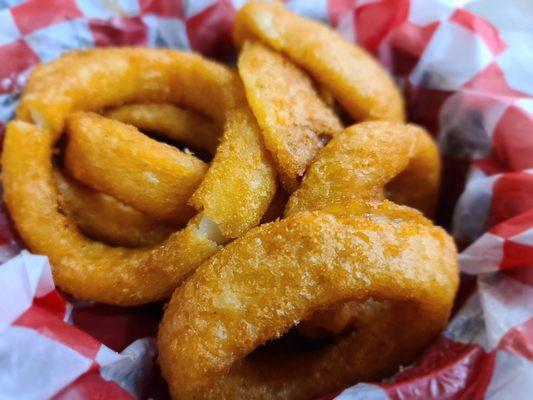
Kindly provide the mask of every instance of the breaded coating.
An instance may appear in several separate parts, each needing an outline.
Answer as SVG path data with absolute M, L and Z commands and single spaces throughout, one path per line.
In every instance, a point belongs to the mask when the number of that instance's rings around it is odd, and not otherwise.
M 418 208 L 430 217 L 433 215 L 438 195 L 440 172 L 440 158 L 436 144 L 425 130 L 415 125 L 380 121 L 370 121 L 351 126 L 329 142 L 309 168 L 299 189 L 293 193 L 288 202 L 285 215 L 289 215 L 295 212 L 318 209 L 331 204 L 342 204 L 352 199 L 383 199 L 385 196 L 402 204 Z
M 349 42 L 334 30 L 318 22 L 304 18 L 286 9 L 281 3 L 250 2 L 244 5 L 237 14 L 235 24 L 234 37 L 237 45 L 241 46 L 246 40 L 255 39 L 263 42 L 286 56 L 297 65 L 309 73 L 312 77 L 329 91 L 333 96 L 356 121 L 371 120 L 405 121 L 403 98 L 392 79 L 379 63 L 363 49 Z
M 259 399 L 304 399 L 317 398 L 363 380 L 378 380 L 394 372 L 398 366 L 412 362 L 445 326 L 450 313 L 458 283 L 458 270 L 456 250 L 452 240 L 442 229 L 434 226 L 417 211 L 387 202 L 379 205 L 364 204 L 346 205 L 342 208 L 294 214 L 281 221 L 263 225 L 250 231 L 227 246 L 199 267 L 191 278 L 176 290 L 166 310 L 158 335 L 159 361 L 173 399 L 211 399 L 234 398 Z M 357 330 L 334 338 L 328 343 L 311 351 L 249 354 L 259 346 L 286 333 L 289 329 L 318 311 L 346 301 L 357 301 Z
M 307 167 L 323 146 L 324 140 L 328 140 L 343 129 L 337 117 L 318 95 L 310 78 L 294 64 L 277 52 L 258 42 L 245 42 L 240 52 L 238 63 L 239 75 L 243 81 L 248 101 L 261 129 L 266 146 L 272 155 L 277 170 L 285 190 L 292 192 L 297 188 Z
M 48 131 L 55 140 L 60 136 L 69 115 L 76 111 L 94 111 L 136 102 L 168 102 L 190 108 L 208 116 L 223 130 L 222 140 L 206 176 L 190 200 L 190 204 L 216 224 L 224 238 L 234 238 L 259 223 L 276 190 L 275 172 L 267 151 L 264 147 L 259 129 L 247 103 L 241 81 L 233 70 L 195 54 L 172 50 L 137 48 L 107 48 L 70 52 L 51 62 L 37 66 L 30 76 L 16 112 L 17 119 L 32 122 Z
M 199 264 L 217 251 L 220 244 L 243 233 L 260 222 L 276 191 L 276 175 L 267 151 L 263 145 L 260 130 L 247 104 L 241 81 L 233 70 L 193 54 L 170 50 L 120 48 L 87 50 L 69 53 L 49 63 L 39 65 L 32 73 L 17 109 L 17 120 L 10 123 L 7 130 L 2 158 L 4 198 L 20 235 L 31 251 L 47 255 L 50 259 L 55 282 L 62 289 L 81 299 L 121 305 L 136 305 L 165 299 Z M 181 105 L 207 115 L 223 131 L 221 142 L 208 171 L 189 201 L 199 213 L 183 230 L 176 232 L 159 245 L 141 249 L 113 247 L 86 239 L 58 206 L 60 196 L 54 181 L 52 162 L 56 141 L 61 135 L 69 117 L 76 111 L 93 112 L 135 102 L 161 102 Z M 137 187 L 141 194 L 145 187 Z
M 2 156 L 4 199 L 21 237 L 32 252 L 47 255 L 50 260 L 55 283 L 62 289 L 81 299 L 120 305 L 138 305 L 163 299 L 170 295 L 177 285 L 204 260 L 216 252 L 219 247 L 199 227 L 199 223 L 189 223 L 186 228 L 173 234 L 165 241 L 158 245 L 141 249 L 114 247 L 87 239 L 77 229 L 73 220 L 58 211 L 58 192 L 54 181 L 52 162 L 52 136 L 34 125 L 19 121 L 12 121 L 7 127 Z

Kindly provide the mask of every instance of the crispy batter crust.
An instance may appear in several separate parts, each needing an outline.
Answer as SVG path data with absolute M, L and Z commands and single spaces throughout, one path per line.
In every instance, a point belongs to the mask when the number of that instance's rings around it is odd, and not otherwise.
M 259 40 L 285 55 L 297 65 L 305 70 L 334 96 L 352 117 L 359 121 L 367 119 L 401 121 L 405 119 L 403 101 L 399 92 L 391 78 L 373 57 L 361 48 L 352 44 L 330 28 L 317 22 L 303 18 L 289 11 L 281 4 L 273 3 L 251 2 L 244 5 L 237 14 L 234 35 L 236 43 L 240 45 L 250 38 Z
M 240 52 L 238 64 L 239 75 L 243 81 L 249 103 L 262 131 L 266 147 L 271 153 L 284 188 L 291 193 L 296 189 L 308 165 L 316 156 L 323 146 L 322 137 L 329 139 L 342 130 L 342 125 L 334 113 L 321 99 L 317 93 L 310 78 L 295 65 L 280 54 L 270 49 L 259 42 L 245 42 Z
M 58 173 L 56 179 L 61 196 L 61 204 L 70 217 L 74 219 L 79 229 L 90 237 L 114 245 L 129 247 L 141 247 L 161 242 L 169 236 L 176 228 L 156 220 L 109 195 L 94 190 Z M 142 130 L 182 143 L 195 149 L 205 150 L 214 156 L 220 140 L 221 130 L 207 118 L 196 112 L 184 109 L 168 103 L 137 103 L 112 108 L 103 113 L 107 117 L 132 125 Z M 115 168 L 115 159 L 111 159 L 113 163 L 108 171 Z
M 379 205 L 357 203 L 327 210 L 297 213 L 281 221 L 260 226 L 231 243 L 199 267 L 194 275 L 174 293 L 161 323 L 158 338 L 161 367 L 174 399 L 226 398 L 269 399 L 304 399 L 315 398 L 362 380 L 379 379 L 394 372 L 398 365 L 411 362 L 445 326 L 458 284 L 458 271 L 455 246 L 449 236 L 413 210 L 387 202 Z M 336 337 L 331 343 L 311 352 L 283 354 L 282 359 L 274 354 L 248 355 L 259 346 L 286 333 L 289 329 L 318 311 L 349 300 L 359 302 L 357 331 Z
M 68 116 L 76 110 L 93 111 L 134 102 L 168 102 L 182 105 L 207 115 L 219 126 L 223 128 L 224 133 L 213 162 L 200 186 L 190 200 L 190 204 L 218 224 L 223 236 L 228 238 L 237 237 L 251 227 L 257 225 L 275 192 L 275 174 L 255 120 L 247 104 L 241 81 L 233 70 L 194 54 L 171 50 L 132 48 L 112 48 L 71 52 L 49 63 L 39 65 L 31 75 L 17 110 L 17 119 L 33 122 L 39 126 L 47 129 L 56 139 L 61 134 Z
M 308 170 L 299 189 L 292 194 L 286 207 L 285 216 L 296 212 L 317 209 L 332 204 L 342 204 L 352 199 L 382 199 L 387 195 L 391 200 L 422 210 L 428 217 L 433 215 L 437 199 L 440 173 L 440 158 L 436 145 L 427 132 L 420 127 L 398 123 L 379 121 L 371 121 L 354 125 L 348 128 L 341 134 L 331 140 Z
M 79 298 L 123 305 L 141 304 L 165 298 L 194 268 L 218 249 L 218 243 L 240 235 L 259 222 L 269 205 L 276 189 L 275 174 L 255 120 L 248 107 L 241 82 L 232 70 L 196 55 L 172 50 L 134 49 L 123 48 L 91 50 L 70 53 L 52 62 L 38 66 L 32 74 L 17 110 L 18 121 L 12 122 L 8 128 L 3 156 L 4 196 L 19 233 L 32 251 L 48 255 L 52 263 L 54 277 L 59 286 Z M 96 111 L 137 101 L 177 103 L 208 115 L 224 132 L 210 169 L 189 201 L 200 213 L 183 229 L 158 246 L 145 249 L 112 248 L 103 244 L 89 241 L 78 232 L 73 222 L 58 211 L 58 194 L 52 176 L 52 147 L 65 126 L 68 117 L 77 110 Z
M 440 159 L 436 145 L 425 130 L 417 126 L 391 122 L 371 121 L 353 125 L 329 142 L 309 169 L 299 189 L 290 197 L 285 210 L 285 216 L 303 211 L 314 210 L 333 205 L 341 206 L 355 199 L 382 200 L 385 196 L 399 203 L 417 208 L 429 216 L 433 215 L 438 195 L 440 170 Z M 352 303 L 341 303 L 328 310 L 323 311 L 314 316 L 299 327 L 300 332 L 309 337 L 340 334 L 353 328 L 353 321 L 358 319 Z
M 54 181 L 52 163 L 52 136 L 34 125 L 19 121 L 12 121 L 7 127 L 2 156 L 4 198 L 21 237 L 31 251 L 47 255 L 51 261 L 55 283 L 61 288 L 81 299 L 91 300 L 120 305 L 136 305 L 163 299 L 170 295 L 179 282 L 204 260 L 218 250 L 218 246 L 199 230 L 196 224 L 191 223 L 184 229 L 173 234 L 164 242 L 156 246 L 140 249 L 113 247 L 87 239 L 78 231 L 72 220 L 58 211 L 58 193 Z

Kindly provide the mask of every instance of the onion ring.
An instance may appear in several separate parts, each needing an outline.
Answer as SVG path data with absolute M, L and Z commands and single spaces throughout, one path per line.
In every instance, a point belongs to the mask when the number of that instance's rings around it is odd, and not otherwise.
M 169 237 L 177 228 L 160 222 L 106 194 L 98 192 L 81 184 L 58 170 L 54 168 L 54 178 L 59 194 L 59 203 L 61 207 L 82 233 L 93 239 L 102 241 L 114 246 L 122 246 L 132 248 L 150 246 L 161 242 Z
M 187 206 L 187 201 L 200 184 L 208 168 L 207 164 L 188 153 L 159 142 L 144 135 L 135 127 L 91 113 L 82 113 L 78 112 L 70 115 L 67 121 L 68 142 L 65 153 L 65 166 L 72 176 L 90 187 L 110 195 L 156 219 L 178 225 L 185 223 L 194 213 L 194 209 Z
M 4 193 L 4 198 L 20 235 L 33 252 L 48 255 L 52 265 L 54 280 L 60 287 L 79 298 L 120 305 L 137 305 L 166 298 L 186 274 L 219 249 L 216 243 L 209 239 L 208 235 L 199 228 L 200 224 L 189 223 L 186 228 L 171 235 L 169 239 L 157 246 L 140 249 L 130 249 L 108 246 L 102 243 L 89 240 L 79 233 L 72 220 L 58 211 L 58 193 L 54 183 L 52 161 L 52 135 L 32 124 L 13 120 L 7 127 L 2 157 Z
M 220 140 L 220 129 L 209 120 L 198 113 L 188 110 L 166 103 L 136 103 L 113 108 L 105 112 L 105 116 L 137 127 L 139 130 L 154 133 L 195 148 L 204 150 L 214 155 Z
M 197 269 L 194 275 L 175 291 L 163 317 L 158 335 L 159 361 L 173 398 L 188 399 L 196 398 L 297 399 L 315 398 L 363 380 L 376 380 L 393 373 L 399 365 L 411 362 L 444 327 L 449 316 L 458 283 L 458 269 L 455 245 L 448 235 L 414 210 L 386 202 L 379 205 L 351 203 L 335 209 L 297 213 L 281 221 L 254 228 L 216 254 Z M 268 354 L 248 355 L 259 346 L 288 332 L 291 327 L 320 310 L 348 300 L 359 300 L 358 330 L 336 338 L 329 344 L 311 352 L 283 354 L 283 360 Z
M 68 116 L 76 110 L 93 111 L 134 102 L 168 102 L 185 106 L 210 117 L 217 126 L 223 127 L 223 137 L 211 166 L 200 186 L 190 199 L 190 205 L 202 211 L 217 224 L 224 238 L 238 237 L 252 226 L 256 226 L 275 192 L 275 175 L 255 120 L 247 104 L 241 81 L 231 69 L 193 54 L 172 50 L 129 48 L 107 48 L 71 52 L 50 63 L 42 64 L 35 69 L 29 79 L 16 113 L 17 119 L 34 123 L 50 132 L 54 139 L 60 136 Z
M 398 123 L 381 121 L 370 121 L 353 125 L 329 142 L 308 170 L 299 188 L 291 196 L 286 207 L 285 216 L 301 211 L 319 209 L 332 204 L 342 204 L 353 199 L 363 199 L 380 200 L 384 198 L 386 193 L 391 200 L 419 209 L 429 217 L 433 215 L 438 195 L 440 172 L 440 158 L 437 147 L 427 132 L 420 127 Z
M 196 55 L 172 50 L 125 49 L 100 49 L 70 53 L 50 63 L 39 66 L 33 72 L 17 109 L 17 118 L 37 125 L 15 120 L 8 125 L 2 159 L 4 179 L 4 197 L 20 235 L 32 251 L 48 255 L 52 264 L 55 282 L 63 289 L 79 298 L 121 305 L 136 305 L 163 299 L 204 260 L 219 249 L 218 243 L 239 236 L 258 223 L 268 207 L 276 189 L 275 175 L 255 120 L 247 105 L 241 82 L 232 70 Z M 201 212 L 183 229 L 158 246 L 141 249 L 114 248 L 88 240 L 79 233 L 72 221 L 57 210 L 58 193 L 54 184 L 51 160 L 55 141 L 59 138 L 69 115 L 76 110 L 94 111 L 137 101 L 180 103 L 208 116 L 223 129 L 223 137 L 211 166 L 190 200 L 191 205 Z
M 257 42 L 246 42 L 241 49 L 238 62 L 238 71 L 244 85 L 248 101 L 262 131 L 266 147 L 270 152 L 284 188 L 289 192 L 294 191 L 309 164 L 315 157 L 323 146 L 323 139 L 329 139 L 342 130 L 342 125 L 331 109 L 323 102 L 317 93 L 310 78 L 306 74 L 280 54 Z
M 333 205 L 341 205 L 356 199 L 382 200 L 386 194 L 390 199 L 419 209 L 429 216 L 433 215 L 438 195 L 440 171 L 440 160 L 437 147 L 426 131 L 417 126 L 383 121 L 370 121 L 354 125 L 329 142 L 314 163 L 309 168 L 299 189 L 292 194 L 286 206 L 285 215 L 289 215 L 303 211 L 314 210 Z M 300 325 L 299 331 L 308 337 L 315 337 L 339 334 L 352 328 L 352 322 L 358 318 L 353 312 L 353 304 L 345 303 L 319 313 Z
M 240 47 L 247 39 L 255 39 L 263 42 L 286 56 L 297 65 L 304 69 L 318 82 L 330 92 L 356 121 L 369 120 L 382 120 L 405 121 L 403 99 L 391 78 L 378 63 L 364 50 L 350 43 L 336 32 L 320 23 L 306 19 L 289 11 L 282 4 L 270 3 L 252 2 L 244 5 L 237 14 L 236 18 L 234 36 L 236 42 Z

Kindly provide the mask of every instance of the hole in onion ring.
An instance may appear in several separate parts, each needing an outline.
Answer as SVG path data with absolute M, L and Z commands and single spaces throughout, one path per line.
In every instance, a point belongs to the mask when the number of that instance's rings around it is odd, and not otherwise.
M 266 357 L 277 357 L 282 356 L 304 354 L 312 352 L 317 352 L 334 343 L 334 337 L 325 335 L 314 337 L 303 336 L 298 331 L 298 326 L 293 328 L 278 339 L 271 340 L 260 346 L 246 357 L 247 361 L 254 362 Z

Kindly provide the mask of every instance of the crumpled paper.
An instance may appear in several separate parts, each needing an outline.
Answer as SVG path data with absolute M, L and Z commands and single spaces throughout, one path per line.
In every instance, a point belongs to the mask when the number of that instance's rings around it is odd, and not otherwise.
M 0 399 L 22 398 L 26 399 L 65 398 L 90 398 L 90 386 L 83 381 L 90 381 L 91 385 L 103 385 L 99 393 L 121 398 L 141 397 L 144 382 L 149 378 L 155 353 L 154 338 L 145 338 L 136 340 L 119 353 L 112 350 L 87 334 L 73 326 L 71 318 L 72 307 L 62 299 L 55 289 L 47 257 L 34 255 L 24 250 L 19 255 L 0 266 Z
M 438 222 L 449 226 L 462 250 L 460 257 L 463 279 L 453 317 L 444 333 L 413 366 L 404 366 L 399 373 L 383 382 L 362 383 L 326 398 L 343 399 L 527 399 L 533 392 L 533 73 L 533 3 L 523 0 L 438 1 L 434 0 L 288 0 L 285 5 L 299 13 L 330 24 L 344 36 L 372 51 L 396 78 L 406 97 L 410 120 L 425 126 L 437 137 L 444 160 L 444 181 Z M 4 209 L 0 213 L 0 260 L 6 261 L 0 268 L 0 398 L 167 398 L 165 387 L 153 363 L 155 352 L 153 338 L 161 312 L 159 304 L 131 310 L 81 302 L 63 297 L 55 290 L 46 258 L 24 252 L 13 231 Z M 0 0 L 0 129 L 9 120 L 31 68 L 39 62 L 48 61 L 69 50 L 87 47 L 133 45 L 192 49 L 221 60 L 231 60 L 233 51 L 230 39 L 232 20 L 242 0 L 125 0 L 115 1 L 93 0 Z

